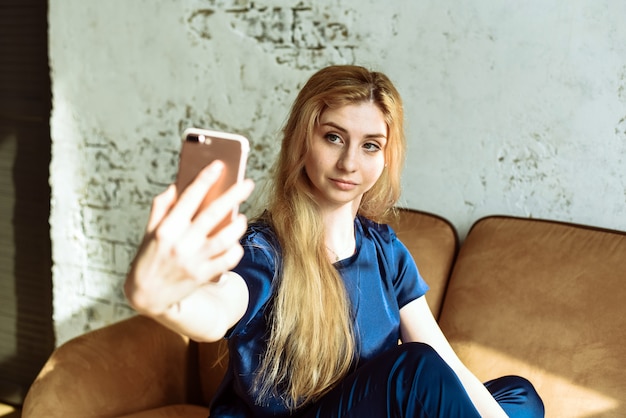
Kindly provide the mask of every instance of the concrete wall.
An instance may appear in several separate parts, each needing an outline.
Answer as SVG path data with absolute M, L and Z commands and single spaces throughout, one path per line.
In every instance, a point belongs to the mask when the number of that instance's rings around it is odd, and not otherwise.
M 475 219 L 495 213 L 555 219 L 626 230 L 626 24 L 626 4 L 623 0 L 529 1 L 409 1 L 381 2 L 372 0 L 274 1 L 164 0 L 50 0 L 50 60 L 53 91 L 51 188 L 56 344 L 85 331 L 120 319 L 133 313 L 124 302 L 121 286 L 129 263 L 142 234 L 152 197 L 174 179 L 181 131 L 191 125 L 240 132 L 251 138 L 252 150 L 248 176 L 261 181 L 278 150 L 278 132 L 299 87 L 317 68 L 334 63 L 355 63 L 382 70 L 394 80 L 405 101 L 410 146 L 402 205 L 438 213 L 453 221 L 462 237 Z

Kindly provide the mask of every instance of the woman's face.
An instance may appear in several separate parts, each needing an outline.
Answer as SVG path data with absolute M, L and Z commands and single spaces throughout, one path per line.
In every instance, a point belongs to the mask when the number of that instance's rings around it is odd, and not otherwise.
M 373 102 L 362 102 L 333 109 L 328 109 L 323 112 L 312 136 L 310 149 L 305 159 L 305 170 L 313 186 L 313 191 L 322 209 L 334 209 L 350 203 L 356 211 L 364 193 L 368 191 L 378 180 L 385 166 L 385 154 L 384 149 L 387 143 L 388 129 L 381 111 Z

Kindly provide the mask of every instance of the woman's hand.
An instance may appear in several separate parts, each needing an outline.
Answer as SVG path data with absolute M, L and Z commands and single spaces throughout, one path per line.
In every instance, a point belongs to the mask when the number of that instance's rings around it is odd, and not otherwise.
M 242 257 L 243 252 L 238 240 L 246 230 L 247 222 L 245 216 L 240 214 L 219 231 L 217 226 L 231 214 L 232 210 L 249 196 L 253 188 L 253 181 L 247 180 L 234 186 L 221 196 L 204 207 L 202 203 L 207 193 L 216 183 L 223 169 L 223 163 L 215 162 L 205 168 L 177 199 L 176 189 L 173 185 L 154 199 L 143 242 L 133 262 L 125 283 L 125 292 L 130 303 L 138 312 L 152 316 L 160 315 L 210 281 L 218 282 L 223 273 L 235 267 Z

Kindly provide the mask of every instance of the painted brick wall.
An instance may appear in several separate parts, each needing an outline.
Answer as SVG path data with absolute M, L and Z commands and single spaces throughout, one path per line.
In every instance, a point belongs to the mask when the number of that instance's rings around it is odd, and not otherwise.
M 569 4 L 551 0 L 496 4 L 492 2 L 336 0 L 313 1 L 123 0 L 50 0 L 50 58 L 53 92 L 51 185 L 52 191 L 51 235 L 53 240 L 55 320 L 58 344 L 83 332 L 131 315 L 121 290 L 126 270 L 142 234 L 152 197 L 174 179 L 181 131 L 191 125 L 238 132 L 250 137 L 252 148 L 248 175 L 261 183 L 276 155 L 281 127 L 296 92 L 314 70 L 332 63 L 356 63 L 382 70 L 395 81 L 405 100 L 409 149 L 402 204 L 441 214 L 455 223 L 462 236 L 476 218 L 493 213 L 550 218 L 626 230 L 626 27 L 619 18 L 626 15 L 626 4 L 621 0 L 585 0 Z

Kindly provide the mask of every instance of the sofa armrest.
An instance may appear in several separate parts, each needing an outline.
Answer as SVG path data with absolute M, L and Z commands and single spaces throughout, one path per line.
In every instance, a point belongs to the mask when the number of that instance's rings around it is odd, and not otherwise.
M 189 341 L 184 337 L 167 329 L 153 320 L 142 316 L 136 316 L 131 318 L 82 335 L 71 340 L 56 349 L 46 363 L 31 387 L 24 402 L 23 417 L 107 417 L 118 416 L 170 404 L 187 402 L 187 381 Z

